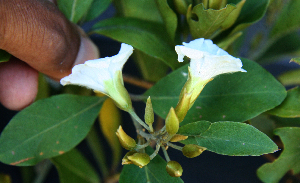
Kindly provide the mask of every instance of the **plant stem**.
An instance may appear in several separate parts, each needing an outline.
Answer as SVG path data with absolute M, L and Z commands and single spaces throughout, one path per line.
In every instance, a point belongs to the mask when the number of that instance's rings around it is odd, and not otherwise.
M 167 145 L 171 147 L 180 151 L 182 151 L 183 147 L 173 144 L 169 142 L 167 142 Z
M 148 146 L 150 146 L 148 145 L 152 142 L 149 140 L 147 142 L 141 145 L 137 145 L 137 147 L 135 149 L 137 150 L 145 148 Z
M 167 162 L 171 161 L 170 160 L 169 156 L 166 149 L 165 148 L 164 146 L 162 149 Z
M 147 124 L 143 122 L 137 115 L 133 110 L 128 111 L 128 113 L 142 126 L 149 131 L 150 131 L 150 128 L 146 125 Z
M 86 140 L 91 151 L 96 160 L 98 166 L 105 180 L 106 176 L 107 177 L 109 172 L 108 171 L 106 160 L 104 152 L 104 149 L 98 137 L 97 132 L 94 126 L 93 126 L 90 131 L 86 138 Z
M 158 144 L 156 146 L 156 150 L 150 155 L 150 159 L 151 161 L 154 157 L 155 159 L 155 157 L 158 153 L 160 148 L 160 144 Z
M 123 74 L 123 78 L 124 82 L 137 86 L 143 88 L 148 89 L 152 87 L 153 85 L 153 83 L 148 82 L 134 77 L 126 75 Z

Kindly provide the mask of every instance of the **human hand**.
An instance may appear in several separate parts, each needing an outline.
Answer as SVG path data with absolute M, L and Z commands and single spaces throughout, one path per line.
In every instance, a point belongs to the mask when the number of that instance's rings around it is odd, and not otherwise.
M 0 48 L 8 52 L 14 56 L 7 63 L 0 63 L 0 102 L 9 109 L 14 110 L 20 110 L 32 103 L 36 97 L 38 85 L 38 71 L 44 73 L 55 80 L 59 80 L 63 77 L 70 74 L 71 70 L 74 65 L 82 63 L 87 60 L 94 59 L 99 57 L 99 52 L 95 46 L 84 33 L 82 30 L 68 21 L 55 5 L 53 1 L 43 0 L 0 0 Z

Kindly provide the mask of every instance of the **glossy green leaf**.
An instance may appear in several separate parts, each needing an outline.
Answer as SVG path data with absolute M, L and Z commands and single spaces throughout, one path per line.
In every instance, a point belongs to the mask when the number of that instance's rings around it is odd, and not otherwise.
M 202 3 L 197 5 L 192 8 L 192 6 L 189 7 L 187 13 L 187 21 L 189 25 L 191 34 L 192 34 L 193 38 L 210 38 L 213 34 L 216 31 L 220 28 L 229 15 L 236 7 L 232 5 L 228 4 L 225 8 L 219 10 L 209 9 L 205 9 Z
M 244 5 L 246 1 L 247 0 L 241 0 L 240 2 L 236 4 L 236 9 L 233 10 L 225 20 L 222 24 L 222 29 L 224 30 L 230 28 L 236 21 L 239 16 L 243 6 L 244 6 Z
M 123 169 L 121 173 L 119 182 L 122 183 L 183 183 L 182 179 L 178 178 L 172 177 L 168 174 L 166 170 L 166 166 L 167 164 L 163 158 L 158 155 L 153 159 L 151 160 L 149 164 L 142 168 L 137 167 L 139 166 L 133 165 L 124 165 Z M 147 154 L 151 155 L 153 153 L 153 149 L 147 146 L 146 150 Z
M 243 122 L 277 106 L 283 101 L 286 96 L 286 90 L 272 75 L 256 63 L 246 59 L 242 59 L 243 67 L 248 73 L 243 73 L 239 72 L 231 74 L 224 74 L 217 77 L 206 85 L 191 109 L 188 111 L 187 115 L 181 125 L 200 120 L 207 120 L 212 122 L 221 121 L 230 121 Z M 149 90 L 143 95 L 147 96 L 151 96 L 151 100 L 153 105 L 154 111 L 161 117 L 165 118 L 169 111 L 170 107 L 175 107 L 178 101 L 180 92 L 187 79 L 187 66 L 185 66 L 173 72 L 158 82 Z
M 291 85 L 300 85 L 300 69 L 295 69 L 297 70 L 292 70 L 284 73 L 279 76 L 278 79 L 282 84 L 286 86 Z
M 271 163 L 267 163 L 262 166 L 257 170 L 257 174 L 260 179 L 264 182 L 273 183 L 279 182 L 282 177 L 290 170 L 292 170 L 293 174 L 298 174 L 300 171 L 300 140 L 299 142 L 300 136 L 300 128 L 298 127 L 287 127 L 283 128 L 275 129 L 274 133 L 280 137 L 284 145 L 284 149 L 278 159 Z
M 9 60 L 11 56 L 10 54 L 3 50 L 0 50 L 0 63 L 3 62 L 5 62 Z
M 90 21 L 96 18 L 100 15 L 108 8 L 111 3 L 112 0 L 93 0 L 93 1 L 90 6 L 90 9 L 88 10 L 84 20 L 86 21 Z
M 52 162 L 55 166 L 57 170 L 59 175 L 60 183 L 100 183 L 100 180 L 98 176 L 96 171 L 94 169 L 86 159 L 78 150 L 74 149 L 72 149 L 72 150 L 60 156 L 51 159 Z
M 289 118 L 293 118 L 300 117 L 300 89 L 299 87 L 295 87 L 287 92 L 287 96 L 283 102 L 280 105 L 273 109 L 267 112 L 270 114 L 275 115 L 281 117 Z
M 93 1 L 94 0 L 83 0 L 85 1 L 79 0 L 57 0 L 57 3 L 58 7 L 70 21 L 76 24 L 80 21 L 87 12 L 89 9 Z
M 207 148 L 207 150 L 220 154 L 224 155 L 239 156 L 245 156 L 249 155 L 256 156 L 268 153 L 272 153 L 278 150 L 277 146 L 269 137 L 252 126 L 244 123 L 230 122 L 219 122 L 211 123 L 207 121 L 201 121 L 197 122 L 194 122 L 180 127 L 178 134 L 189 136 L 186 140 L 179 142 L 186 144 L 195 144 Z
M 155 23 L 132 18 L 112 18 L 100 22 L 94 25 L 92 33 L 101 34 L 116 40 L 122 42 L 132 45 L 134 48 L 139 50 L 153 57 L 161 60 L 171 67 L 173 69 L 177 68 L 180 65 L 177 60 L 177 55 L 175 51 L 175 46 L 171 44 L 172 41 L 167 37 L 169 37 L 166 33 L 163 24 Z
M 278 37 L 293 31 L 299 30 L 300 26 L 300 16 L 299 12 L 300 6 L 300 1 L 298 0 L 290 0 L 283 9 L 278 17 L 276 18 L 277 20 L 270 34 L 270 37 Z
M 44 159 L 60 155 L 68 151 L 73 148 L 85 138 L 96 118 L 105 98 L 80 96 L 64 94 L 45 99 L 39 100 L 15 115 L 3 131 L 0 138 L 0 161 L 7 164 L 23 166 L 33 165 Z
M 234 27 L 234 28 L 231 32 L 231 34 L 238 32 L 255 23 L 261 19 L 265 14 L 270 0 L 246 0 L 246 1 L 235 24 Z M 240 2 L 240 0 L 227 0 L 227 3 L 231 3 L 236 4 Z
M 176 31 L 177 27 L 177 16 L 175 12 L 171 9 L 168 3 L 168 0 L 156 0 L 156 2 L 158 9 L 159 10 L 164 22 L 164 24 L 166 28 L 168 34 L 173 41 L 175 38 Z

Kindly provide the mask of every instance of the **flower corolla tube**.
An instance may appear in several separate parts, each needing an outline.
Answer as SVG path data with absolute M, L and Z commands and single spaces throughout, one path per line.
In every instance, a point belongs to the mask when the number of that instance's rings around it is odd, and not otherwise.
M 63 85 L 77 85 L 86 87 L 95 91 L 100 92 L 112 98 L 119 108 L 127 111 L 132 109 L 131 101 L 128 93 L 124 86 L 122 74 L 122 70 L 123 66 L 133 52 L 133 46 L 123 43 L 122 42 L 121 48 L 118 54 L 114 56 L 91 60 L 86 61 L 84 64 L 75 65 L 72 70 L 71 74 L 61 79 L 60 82 Z

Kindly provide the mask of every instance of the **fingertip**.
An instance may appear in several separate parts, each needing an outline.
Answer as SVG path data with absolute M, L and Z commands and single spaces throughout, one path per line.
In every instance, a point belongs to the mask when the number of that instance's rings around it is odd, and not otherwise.
M 100 53 L 97 47 L 92 41 L 79 26 L 78 28 L 80 35 L 80 37 L 81 41 L 80 46 L 76 59 L 74 63 L 74 65 L 81 64 L 88 60 L 91 60 L 96 59 L 100 57 Z
M 5 63 L 0 63 L 0 101 L 2 105 L 11 110 L 20 110 L 26 107 L 31 104 L 34 100 L 37 94 L 38 88 L 38 72 L 29 66 L 25 63 L 13 57 L 11 60 Z

